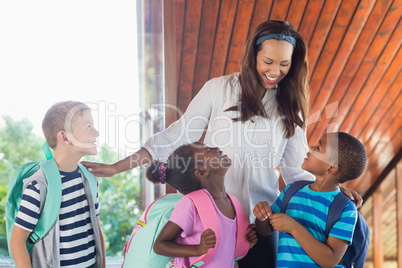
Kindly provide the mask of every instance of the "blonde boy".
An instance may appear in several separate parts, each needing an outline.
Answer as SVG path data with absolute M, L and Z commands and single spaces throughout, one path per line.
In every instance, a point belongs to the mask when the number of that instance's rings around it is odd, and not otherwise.
M 43 132 L 47 142 L 54 151 L 54 157 L 60 172 L 62 183 L 62 200 L 58 219 L 47 235 L 42 239 L 36 242 L 29 256 L 26 243 L 40 216 L 40 209 L 41 195 L 45 194 L 38 185 L 45 181 L 43 172 L 40 168 L 32 177 L 28 178 L 28 182 L 24 191 L 19 210 L 13 227 L 10 244 L 10 249 L 17 267 L 105 267 L 105 249 L 103 235 L 99 220 L 99 209 L 98 194 L 94 205 L 90 192 L 87 179 L 78 168 L 78 163 L 84 155 L 93 155 L 97 153 L 96 143 L 99 133 L 95 128 L 90 108 L 83 103 L 74 101 L 65 101 L 54 104 L 47 112 L 42 123 Z

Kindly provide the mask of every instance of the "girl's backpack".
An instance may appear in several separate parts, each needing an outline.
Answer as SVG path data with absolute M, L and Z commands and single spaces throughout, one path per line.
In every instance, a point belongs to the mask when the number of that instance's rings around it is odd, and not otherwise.
M 154 241 L 170 217 L 175 205 L 183 196 L 179 194 L 167 194 L 157 199 L 149 205 L 134 228 L 130 239 L 125 245 L 123 250 L 124 256 L 124 261 L 121 268 L 133 267 L 150 268 L 165 268 L 167 263 L 173 258 L 156 254 L 153 250 Z M 217 243 L 219 240 L 219 229 L 218 220 L 216 214 L 210 212 L 215 210 L 207 194 L 202 190 L 198 190 L 187 195 L 193 202 L 200 216 L 204 229 L 210 228 L 215 232 Z M 244 241 L 247 234 L 247 230 L 249 223 L 242 207 L 237 199 L 233 195 L 228 194 L 235 209 L 236 214 L 237 228 L 235 254 L 236 262 L 247 254 L 250 244 Z M 213 248 L 209 249 L 207 253 L 201 256 L 191 263 L 191 267 L 201 267 L 207 264 L 215 254 L 218 244 Z
M 52 228 L 58 217 L 61 203 L 62 191 L 61 179 L 58 167 L 53 157 L 47 142 L 41 147 L 46 156 L 47 160 L 39 162 L 32 162 L 26 163 L 19 167 L 13 174 L 9 181 L 7 195 L 5 211 L 6 213 L 6 227 L 8 247 L 10 256 L 12 257 L 10 247 L 11 234 L 21 201 L 24 189 L 24 185 L 23 180 L 30 177 L 37 172 L 40 168 L 44 171 L 47 187 L 41 187 L 40 191 L 47 194 L 45 195 L 41 194 L 40 208 L 41 212 L 37 225 L 28 238 L 26 245 L 29 253 L 30 253 L 35 242 L 43 238 L 49 231 Z M 96 202 L 97 183 L 94 177 L 83 165 L 79 164 L 79 168 L 89 182 L 92 196 Z M 47 189 L 51 189 L 51 191 L 47 191 Z
M 370 230 L 363 216 L 357 211 L 357 219 L 351 245 L 350 244 L 340 262 L 341 265 L 348 268 L 359 267 L 363 267 L 365 262 L 369 245 Z M 339 219 L 344 208 L 351 200 L 341 192 L 334 199 L 329 208 L 325 231 L 326 238 L 328 237 L 332 228 Z M 281 206 L 281 213 L 285 213 L 287 205 L 291 198 L 295 193 L 306 185 L 312 183 L 312 181 L 297 181 L 290 186 L 284 194 Z

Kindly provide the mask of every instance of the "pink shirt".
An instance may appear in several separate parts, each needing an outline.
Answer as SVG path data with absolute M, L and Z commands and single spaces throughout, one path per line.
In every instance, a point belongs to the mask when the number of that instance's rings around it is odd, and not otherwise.
M 170 221 L 178 225 L 183 231 L 176 240 L 178 244 L 192 245 L 199 244 L 201 235 L 205 231 L 202 225 L 201 220 L 193 203 L 190 198 L 184 196 L 176 205 L 170 217 Z M 236 219 L 232 219 L 228 218 L 222 214 L 216 205 L 208 191 L 204 190 L 208 195 L 214 207 L 217 214 L 220 232 L 219 245 L 215 254 L 210 261 L 205 267 L 234 267 L 236 236 Z M 190 266 L 191 261 L 195 260 L 198 256 L 192 257 L 176 257 L 174 263 L 176 268 L 182 268 Z

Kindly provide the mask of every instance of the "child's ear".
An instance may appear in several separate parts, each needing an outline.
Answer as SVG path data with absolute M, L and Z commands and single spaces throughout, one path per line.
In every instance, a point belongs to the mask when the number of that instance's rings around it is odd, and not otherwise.
M 57 134 L 57 137 L 58 143 L 64 144 L 68 144 L 70 142 L 66 134 L 67 133 L 63 131 L 59 131 Z
M 339 168 L 338 164 L 334 164 L 336 165 L 332 165 L 328 170 L 328 172 L 332 175 L 334 175 L 338 173 L 339 169 Z
M 206 178 L 209 174 L 208 170 L 207 169 L 203 167 L 201 167 L 197 168 L 194 172 L 195 176 L 199 179 L 201 179 Z

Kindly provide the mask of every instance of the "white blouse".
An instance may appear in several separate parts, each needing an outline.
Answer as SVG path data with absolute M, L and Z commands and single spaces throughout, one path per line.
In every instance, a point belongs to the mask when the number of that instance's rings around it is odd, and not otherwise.
M 156 134 L 147 140 L 144 146 L 154 158 L 165 162 L 170 154 L 181 145 L 198 141 L 201 137 L 204 130 L 208 126 L 204 141 L 207 146 L 220 148 L 232 161 L 232 165 L 228 170 L 225 177 L 225 185 L 226 191 L 236 196 L 242 205 L 251 222 L 254 222 L 253 208 L 259 201 L 267 201 L 272 205 L 279 195 L 278 178 L 274 169 L 279 166 L 283 178 L 286 184 L 299 180 L 315 180 L 314 176 L 308 172 L 300 169 L 308 149 L 305 131 L 298 126 L 295 131 L 295 135 L 289 139 L 286 138 L 286 130 L 277 109 L 276 90 L 268 89 L 262 101 L 269 117 L 255 116 L 245 122 L 235 122 L 231 119 L 239 117 L 240 112 L 236 111 L 224 112 L 228 108 L 238 104 L 241 90 L 239 79 L 239 72 L 231 75 L 224 76 L 209 80 L 193 99 L 184 114 L 175 122 L 163 131 Z

